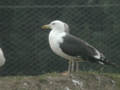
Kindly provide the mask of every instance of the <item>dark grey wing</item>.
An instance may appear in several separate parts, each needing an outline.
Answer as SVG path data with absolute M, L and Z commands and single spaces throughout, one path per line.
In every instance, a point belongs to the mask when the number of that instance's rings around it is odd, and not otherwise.
M 86 42 L 76 37 L 69 34 L 67 34 L 64 38 L 63 36 L 64 42 L 60 44 L 60 48 L 61 48 L 63 52 L 71 56 L 75 56 L 78 57 L 79 56 L 85 59 L 88 59 L 95 56 L 96 55 L 98 55 L 98 52 L 95 51 L 97 50 Z
M 86 42 L 76 37 L 69 34 L 67 34 L 64 38 L 63 36 L 64 42 L 62 43 L 60 43 L 60 47 L 64 53 L 65 53 L 71 56 L 78 57 L 82 58 L 84 60 L 88 60 L 92 62 L 97 63 L 103 64 L 110 65 L 114 67 L 117 67 L 118 69 L 119 66 L 115 64 L 108 61 L 103 54 L 98 51 L 97 49 L 90 45 Z

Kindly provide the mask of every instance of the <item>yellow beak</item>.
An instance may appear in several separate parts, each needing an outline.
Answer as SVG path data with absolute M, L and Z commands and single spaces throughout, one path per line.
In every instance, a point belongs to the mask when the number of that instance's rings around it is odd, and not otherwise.
M 44 25 L 40 28 L 45 29 L 51 29 L 50 26 L 51 25 Z

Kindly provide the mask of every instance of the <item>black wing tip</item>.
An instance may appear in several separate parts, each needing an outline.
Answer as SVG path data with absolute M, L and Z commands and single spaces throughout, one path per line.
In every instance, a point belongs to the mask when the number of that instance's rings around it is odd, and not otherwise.
M 118 64 L 113 63 L 109 62 L 111 61 L 105 60 L 101 62 L 105 63 L 103 64 L 109 65 L 115 68 L 120 68 L 120 66 L 116 65 Z

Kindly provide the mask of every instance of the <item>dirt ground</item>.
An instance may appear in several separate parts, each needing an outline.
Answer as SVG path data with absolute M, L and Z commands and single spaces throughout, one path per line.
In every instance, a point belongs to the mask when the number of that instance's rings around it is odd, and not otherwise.
M 0 90 L 120 90 L 120 75 L 111 74 L 113 75 L 105 74 L 100 74 L 92 73 L 80 72 L 80 73 L 69 75 L 71 76 L 66 75 L 62 75 L 59 73 L 51 73 L 43 75 L 37 76 L 14 76 L 0 77 Z

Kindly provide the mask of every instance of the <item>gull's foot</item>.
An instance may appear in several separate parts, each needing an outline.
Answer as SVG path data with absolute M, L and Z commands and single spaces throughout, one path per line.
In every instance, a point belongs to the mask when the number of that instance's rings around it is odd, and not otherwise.
M 63 76 L 69 76 L 70 74 L 70 73 L 66 71 L 61 73 Z

